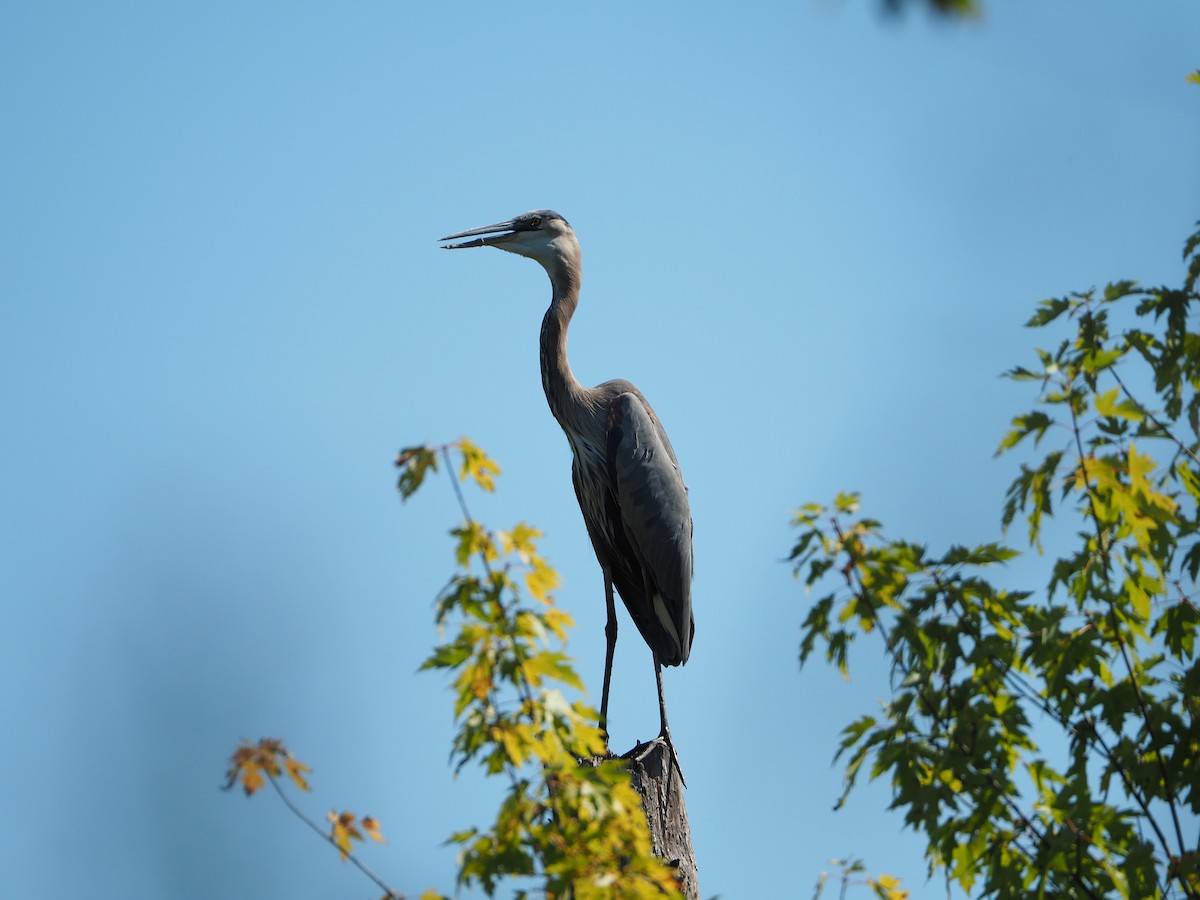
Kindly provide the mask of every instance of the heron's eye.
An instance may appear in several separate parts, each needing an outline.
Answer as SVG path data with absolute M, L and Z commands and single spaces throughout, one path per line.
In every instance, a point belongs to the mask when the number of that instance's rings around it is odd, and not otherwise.
M 530 221 L 530 225 L 535 228 L 540 227 L 542 221 L 541 217 L 534 216 Z

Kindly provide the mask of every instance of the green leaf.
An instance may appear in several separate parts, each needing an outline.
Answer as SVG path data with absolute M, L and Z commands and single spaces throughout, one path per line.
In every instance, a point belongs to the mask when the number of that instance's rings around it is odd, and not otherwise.
M 1014 381 L 1044 381 L 1047 376 L 1046 371 L 1036 372 L 1021 366 L 1017 366 L 1004 373 L 1004 377 Z
M 1200 230 L 1198 230 L 1188 238 L 1184 248 L 1183 257 L 1188 267 L 1188 273 L 1184 286 L 1187 291 L 1196 291 L 1197 283 L 1200 278 L 1200 244 Z M 1200 221 L 1197 221 L 1196 225 L 1200 226 Z
M 861 500 L 861 495 L 855 492 L 848 493 L 839 493 L 835 498 L 833 505 L 834 510 L 840 514 L 852 515 L 856 513 L 859 507 Z
M 1039 443 L 1045 432 L 1055 422 L 1046 413 L 1039 411 L 1034 411 L 1024 415 L 1013 417 L 1012 422 L 1013 428 L 1002 440 L 996 452 L 997 455 L 1016 446 L 1030 434 L 1034 435 L 1035 446 Z
M 424 446 L 414 446 L 400 450 L 394 464 L 401 470 L 397 486 L 403 500 L 407 500 L 420 488 L 428 472 L 437 470 L 437 455 L 434 449 Z
M 531 686 L 538 687 L 547 679 L 559 681 L 579 690 L 583 689 L 582 683 L 570 664 L 569 658 L 564 653 L 549 651 L 541 651 L 524 660 L 523 671 Z
M 422 663 L 419 670 L 425 670 L 437 668 L 456 668 L 470 656 L 472 651 L 470 646 L 456 643 L 438 646 L 433 654 Z
M 1134 422 L 1142 422 L 1145 418 L 1145 413 L 1137 403 L 1130 399 L 1121 400 L 1121 391 L 1118 387 L 1104 393 L 1095 395 L 1095 408 L 1100 415 L 1110 417 L 1118 417 Z
M 1039 305 L 1038 311 L 1025 323 L 1027 327 L 1042 327 L 1052 322 L 1071 307 L 1071 301 L 1065 298 L 1045 299 Z
M 1086 372 L 1093 375 L 1111 367 L 1123 357 L 1126 351 L 1122 349 L 1096 349 L 1083 356 L 1080 367 Z
M 967 548 L 959 546 L 951 547 L 938 562 L 946 566 L 973 565 L 980 566 L 1006 562 L 1020 555 L 1019 551 L 997 543 L 988 543 L 972 548 Z
M 1109 303 L 1114 302 L 1126 296 L 1139 292 L 1139 287 L 1137 281 L 1127 280 L 1106 284 L 1104 292 L 1103 300 Z
M 1168 650 L 1176 657 L 1192 659 L 1195 654 L 1197 633 L 1200 629 L 1200 610 L 1191 600 L 1183 599 L 1166 608 L 1154 627 L 1154 633 L 1164 637 Z

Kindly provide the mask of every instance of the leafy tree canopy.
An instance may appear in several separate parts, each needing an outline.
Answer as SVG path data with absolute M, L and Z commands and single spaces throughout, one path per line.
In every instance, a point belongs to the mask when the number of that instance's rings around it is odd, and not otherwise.
M 799 533 L 791 554 L 798 575 L 819 594 L 803 623 L 801 665 L 818 649 L 846 674 L 855 638 L 881 641 L 891 665 L 892 694 L 883 706 L 846 727 L 837 756 L 845 759 L 844 784 L 848 795 L 865 766 L 871 778 L 887 777 L 906 823 L 928 839 L 928 868 L 977 896 L 1200 897 L 1196 818 L 1200 811 L 1200 671 L 1196 657 L 1200 555 L 1200 335 L 1194 333 L 1200 260 L 1200 230 L 1184 244 L 1187 272 L 1182 288 L 1144 288 L 1128 281 L 1043 302 L 1027 324 L 1038 329 L 1069 328 L 1068 335 L 1007 376 L 1038 390 L 1033 410 L 1015 417 L 997 452 L 1031 445 L 1034 460 L 1023 463 L 1003 502 L 1002 526 L 1020 525 L 1035 548 L 1052 518 L 1066 519 L 1080 528 L 1072 549 L 1053 562 L 1042 590 L 1008 590 L 993 583 L 991 572 L 1019 552 L 998 542 L 933 551 L 921 543 L 888 538 L 879 522 L 860 515 L 857 495 L 840 495 L 830 506 L 807 504 L 795 517 Z M 1045 740 L 1050 729 L 1064 740 Z

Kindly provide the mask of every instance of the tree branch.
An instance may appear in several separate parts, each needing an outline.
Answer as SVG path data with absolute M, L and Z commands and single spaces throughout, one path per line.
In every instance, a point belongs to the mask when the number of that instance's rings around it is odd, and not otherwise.
M 270 772 L 265 772 L 266 777 L 289 810 L 361 871 L 385 892 L 385 897 L 389 900 L 405 900 L 405 896 L 395 891 L 369 868 L 353 853 L 344 851 L 337 843 L 332 836 L 328 834 L 292 802 L 274 777 Z

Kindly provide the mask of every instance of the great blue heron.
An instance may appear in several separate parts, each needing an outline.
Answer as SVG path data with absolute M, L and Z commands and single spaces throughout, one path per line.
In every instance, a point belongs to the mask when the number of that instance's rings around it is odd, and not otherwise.
M 589 535 L 604 576 L 607 615 L 606 654 L 600 714 L 602 728 L 607 736 L 609 690 L 617 630 L 613 593 L 614 585 L 635 624 L 653 654 L 660 718 L 660 735 L 670 744 L 660 667 L 686 664 L 694 632 L 691 599 L 693 569 L 692 522 L 686 489 L 674 450 L 659 420 L 639 390 L 626 380 L 611 380 L 589 389 L 573 376 L 567 358 L 567 328 L 578 304 L 582 270 L 580 246 L 571 227 L 561 215 L 549 210 L 534 210 L 503 222 L 450 235 L 443 242 L 480 235 L 474 240 L 445 245 L 445 250 L 489 246 L 537 260 L 546 271 L 552 284 L 552 300 L 543 320 L 540 339 L 540 361 L 543 386 L 551 412 L 564 430 L 573 454 L 572 480 Z

